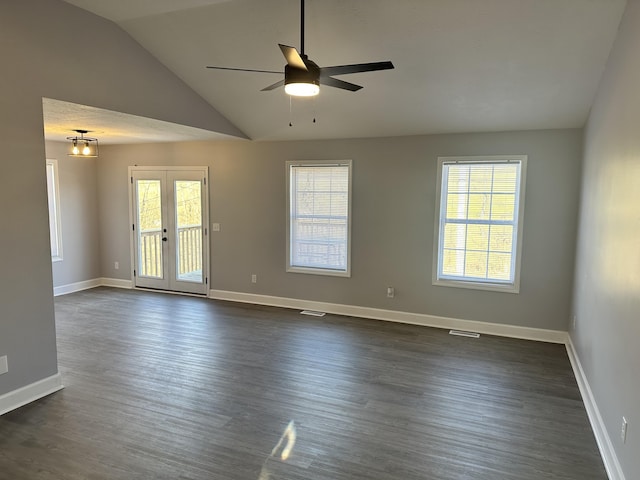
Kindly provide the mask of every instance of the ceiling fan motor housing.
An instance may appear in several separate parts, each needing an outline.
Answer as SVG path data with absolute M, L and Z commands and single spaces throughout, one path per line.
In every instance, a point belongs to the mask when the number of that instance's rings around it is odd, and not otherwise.
M 287 64 L 285 67 L 285 85 L 293 83 L 310 83 L 320 86 L 320 69 L 317 64 L 305 58 L 304 60 L 307 70 L 300 69 Z

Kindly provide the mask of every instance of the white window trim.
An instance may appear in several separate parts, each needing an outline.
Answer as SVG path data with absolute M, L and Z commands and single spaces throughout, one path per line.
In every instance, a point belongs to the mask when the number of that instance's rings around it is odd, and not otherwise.
M 51 167 L 53 171 L 53 181 L 51 186 L 48 173 L 48 171 L 46 176 L 47 180 L 47 187 L 48 209 L 49 215 L 50 217 L 53 210 L 54 217 L 52 225 L 51 217 L 49 220 L 50 234 L 54 233 L 56 237 L 57 252 L 51 252 L 52 256 L 52 262 L 58 262 L 63 260 L 62 235 L 59 190 L 59 185 L 58 164 L 56 159 L 46 159 L 46 168 Z M 50 231 L 52 226 L 55 227 L 55 232 Z M 50 203 L 52 199 L 54 204 L 52 209 Z M 53 192 L 50 192 L 50 186 L 53 187 Z
M 495 156 L 471 156 L 449 157 L 438 157 L 434 229 L 433 265 L 432 272 L 432 285 L 441 286 L 512 293 L 520 293 L 521 259 L 522 251 L 525 195 L 527 155 L 497 155 Z M 440 269 L 439 260 L 440 260 L 439 251 L 441 231 L 440 214 L 442 199 L 442 176 L 444 163 L 456 162 L 463 163 L 483 163 L 508 162 L 517 161 L 521 163 L 519 192 L 517 216 L 517 233 L 515 255 L 514 282 L 508 283 L 476 282 L 472 280 L 460 280 L 442 279 L 437 276 Z
M 311 161 L 286 161 L 286 272 L 345 277 L 351 277 L 351 247 L 352 213 L 352 160 L 315 160 Z M 349 173 L 348 178 L 347 247 L 347 265 L 345 270 L 340 270 L 295 266 L 291 265 L 291 179 L 290 172 L 292 166 L 305 166 L 309 167 L 318 166 L 348 166 Z

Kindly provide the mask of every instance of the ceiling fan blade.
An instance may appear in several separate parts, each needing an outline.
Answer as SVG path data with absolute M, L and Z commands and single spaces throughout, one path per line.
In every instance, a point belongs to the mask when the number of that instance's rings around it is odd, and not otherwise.
M 294 47 L 287 46 L 282 44 L 278 44 L 281 50 L 286 59 L 289 66 L 299 69 L 304 70 L 308 70 L 302 58 L 298 52 Z
M 277 82 L 262 89 L 261 91 L 268 91 L 273 90 L 284 85 L 285 84 L 285 80 L 282 80 Z
M 283 74 L 283 72 L 273 71 L 263 70 L 251 69 L 237 68 L 227 67 L 211 66 L 207 66 L 205 67 L 210 69 L 227 70 L 236 71 L 251 72 L 264 73 Z
M 357 91 L 363 88 L 362 86 L 347 82 L 327 76 L 323 77 L 321 75 L 320 80 L 320 84 L 350 91 Z
M 374 71 L 392 69 L 395 67 L 391 61 L 384 61 L 382 62 L 377 62 L 347 65 L 324 67 L 321 68 L 321 77 L 356 73 Z

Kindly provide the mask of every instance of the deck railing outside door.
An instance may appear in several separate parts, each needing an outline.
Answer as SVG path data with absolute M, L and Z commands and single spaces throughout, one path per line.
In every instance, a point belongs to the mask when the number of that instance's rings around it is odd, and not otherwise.
M 198 225 L 196 226 L 189 226 L 178 229 L 178 275 L 182 276 L 189 273 L 202 271 L 202 227 Z M 155 277 L 162 277 L 162 232 L 160 229 L 142 230 L 140 237 L 140 267 L 142 276 Z

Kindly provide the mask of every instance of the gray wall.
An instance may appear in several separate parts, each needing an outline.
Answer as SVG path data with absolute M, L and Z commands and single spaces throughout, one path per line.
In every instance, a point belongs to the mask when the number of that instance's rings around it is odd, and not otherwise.
M 0 376 L 0 395 L 53 375 L 57 370 L 52 274 L 47 213 L 45 158 L 45 144 L 43 136 L 42 96 L 119 111 L 236 135 L 243 135 L 115 25 L 58 0 L 11 0 L 0 2 L 0 56 L 4 66 L 0 79 L 0 163 L 3 173 L 0 177 L 0 223 L 4 226 L 0 242 L 0 355 L 8 355 L 9 373 Z M 79 62 L 78 54 L 87 54 L 88 60 Z
M 585 150 L 579 235 L 576 265 L 574 311 L 576 315 L 576 328 L 571 337 L 618 457 L 628 480 L 640 478 L 640 349 L 637 342 L 640 337 L 640 196 L 640 97 L 640 64 L 637 59 L 640 48 L 640 0 L 630 0 L 619 33 L 598 91 L 585 132 Z M 621 419 L 624 414 L 629 422 L 627 444 L 623 445 L 620 438 Z
M 580 164 L 582 138 L 580 129 L 486 134 L 445 135 L 393 138 L 296 142 L 219 142 L 102 147 L 98 167 L 102 245 L 102 272 L 105 277 L 129 279 L 129 242 L 127 165 L 208 165 L 211 178 L 211 221 L 221 223 L 221 232 L 212 232 L 212 289 L 251 293 L 394 310 L 554 330 L 567 330 L 570 312 Z M 520 295 L 432 286 L 432 274 L 437 156 L 450 155 L 487 155 L 491 154 L 525 154 L 529 156 L 525 208 L 521 287 Z M 285 272 L 285 161 L 295 159 L 353 159 L 352 278 L 338 278 Z M 386 298 L 386 286 L 396 287 L 396 298 Z M 258 274 L 258 284 L 250 284 L 251 273 Z M 114 260 L 120 262 L 120 271 L 113 270 Z
M 99 241 L 97 196 L 97 158 L 82 158 L 68 156 L 69 144 L 60 142 L 46 142 L 46 158 L 57 160 L 63 255 L 63 259 L 52 263 L 54 288 L 95 279 L 100 278 L 100 248 Z

